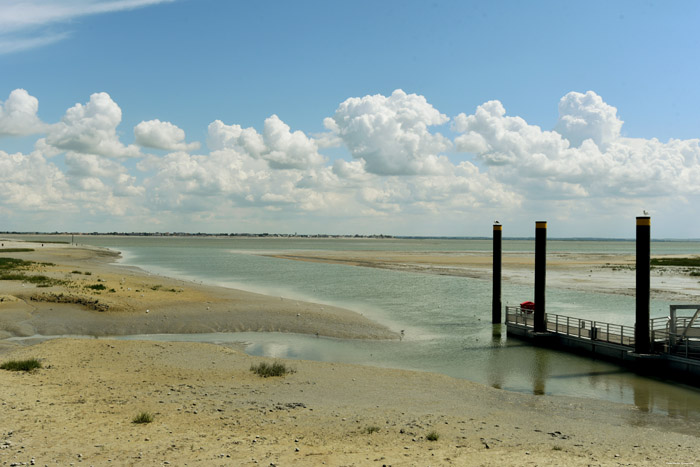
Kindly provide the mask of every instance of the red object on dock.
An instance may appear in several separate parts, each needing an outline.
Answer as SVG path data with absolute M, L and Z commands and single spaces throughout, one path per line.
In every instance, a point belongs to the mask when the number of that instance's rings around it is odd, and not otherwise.
M 535 310 L 535 303 L 531 301 L 525 301 L 520 304 L 520 308 L 525 310 L 529 313 L 534 312 Z

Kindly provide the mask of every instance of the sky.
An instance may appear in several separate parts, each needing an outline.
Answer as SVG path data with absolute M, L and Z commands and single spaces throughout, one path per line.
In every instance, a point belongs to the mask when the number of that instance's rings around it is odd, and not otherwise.
M 650 213 L 653 238 L 700 238 L 700 1 L 397 1 L 69 0 L 0 0 L 0 231 L 275 233 L 375 234 L 421 236 L 490 236 L 496 219 L 503 225 L 503 236 L 534 236 L 535 221 L 548 221 L 548 236 L 635 238 L 635 217 Z

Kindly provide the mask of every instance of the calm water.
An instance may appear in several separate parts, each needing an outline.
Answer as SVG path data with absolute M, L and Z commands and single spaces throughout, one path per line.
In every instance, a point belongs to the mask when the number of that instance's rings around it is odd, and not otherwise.
M 579 396 L 635 404 L 640 410 L 662 413 L 689 421 L 700 421 L 700 391 L 694 388 L 639 377 L 614 365 L 564 353 L 532 347 L 514 339 L 506 339 L 505 330 L 490 324 L 491 281 L 329 264 L 294 261 L 258 256 L 262 252 L 337 250 L 416 251 L 450 252 L 491 251 L 491 240 L 415 240 L 172 238 L 80 237 L 78 242 L 117 249 L 123 253 L 124 262 L 156 273 L 286 297 L 342 306 L 361 313 L 398 331 L 405 330 L 405 339 L 394 342 L 354 341 L 281 333 L 243 333 L 166 336 L 135 336 L 131 338 L 172 339 L 221 343 L 245 342 L 247 353 L 285 358 L 357 363 L 378 366 L 438 372 L 508 390 L 541 394 Z M 550 312 L 624 324 L 634 323 L 634 297 L 563 290 L 550 287 L 547 291 L 547 305 Z M 635 242 L 567 241 L 548 241 L 548 252 L 635 253 Z M 700 254 L 700 242 L 653 242 L 651 254 Z M 532 287 L 503 283 L 503 304 L 516 304 L 533 296 Z M 534 241 L 505 239 L 503 251 L 534 252 Z M 670 302 L 652 301 L 652 316 L 667 316 Z

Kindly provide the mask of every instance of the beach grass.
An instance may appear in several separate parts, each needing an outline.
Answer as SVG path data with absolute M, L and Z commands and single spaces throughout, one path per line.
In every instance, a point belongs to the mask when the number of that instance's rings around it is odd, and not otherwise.
M 376 426 L 372 425 L 374 426 L 367 426 L 364 430 L 364 432 L 368 434 L 372 434 L 380 431 L 380 427 Z
M 261 364 L 251 366 L 250 369 L 252 372 L 262 377 L 273 377 L 284 376 L 295 372 L 291 369 L 284 364 L 279 362 L 275 362 L 271 364 L 265 362 L 259 363 Z
M 429 441 L 438 441 L 440 436 L 436 431 L 431 431 L 426 435 L 426 439 Z
M 139 413 L 132 419 L 132 423 L 139 424 L 147 424 L 153 422 L 154 418 L 153 414 L 149 412 L 144 411 Z
M 32 252 L 36 250 L 29 248 L 0 248 L 0 252 L 5 253 L 11 253 L 28 252 Z
M 15 258 L 3 257 L 0 260 L 0 270 L 6 270 L 25 269 L 35 263 Z
M 30 359 L 22 360 L 11 360 L 0 364 L 0 369 L 11 371 L 23 371 L 28 372 L 37 369 L 42 368 L 41 362 L 35 358 Z
M 39 287 L 50 287 L 56 285 L 65 285 L 66 281 L 56 279 L 43 275 L 28 275 L 23 273 L 13 272 L 0 272 L 0 280 L 19 281 L 27 282 L 35 285 Z
M 36 265 L 43 266 L 54 266 L 54 263 L 37 263 L 14 258 L 0 257 L 0 280 L 19 281 L 27 282 L 42 287 L 48 287 L 56 285 L 65 285 L 66 281 L 51 278 L 47 276 L 38 274 L 36 275 L 28 275 L 21 271 L 26 270 Z

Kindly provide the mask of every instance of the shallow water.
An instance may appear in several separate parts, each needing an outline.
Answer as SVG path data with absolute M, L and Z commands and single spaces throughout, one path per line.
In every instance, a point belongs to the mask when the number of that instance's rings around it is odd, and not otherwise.
M 278 333 L 247 333 L 139 336 L 129 338 L 227 343 L 244 342 L 247 353 L 274 357 L 354 363 L 441 373 L 513 391 L 594 398 L 633 404 L 641 411 L 651 411 L 700 422 L 700 391 L 694 388 L 640 377 L 615 365 L 562 352 L 533 347 L 505 335 L 505 328 L 491 326 L 491 281 L 487 280 L 288 260 L 259 256 L 261 252 L 344 250 L 438 251 L 443 252 L 491 251 L 491 240 L 402 240 L 183 238 L 81 237 L 78 242 L 113 248 L 123 252 L 123 262 L 156 273 L 274 295 L 341 306 L 359 312 L 406 335 L 401 341 L 357 341 Z M 547 307 L 554 313 L 622 324 L 634 324 L 634 297 L 558 289 L 551 287 L 547 291 Z M 634 253 L 634 242 L 549 241 L 547 252 Z M 699 242 L 653 242 L 652 254 L 697 254 L 700 250 Z M 503 304 L 515 304 L 532 297 L 532 287 L 503 283 Z M 533 252 L 534 241 L 504 240 L 504 251 Z M 652 316 L 667 316 L 670 302 L 652 301 Z

